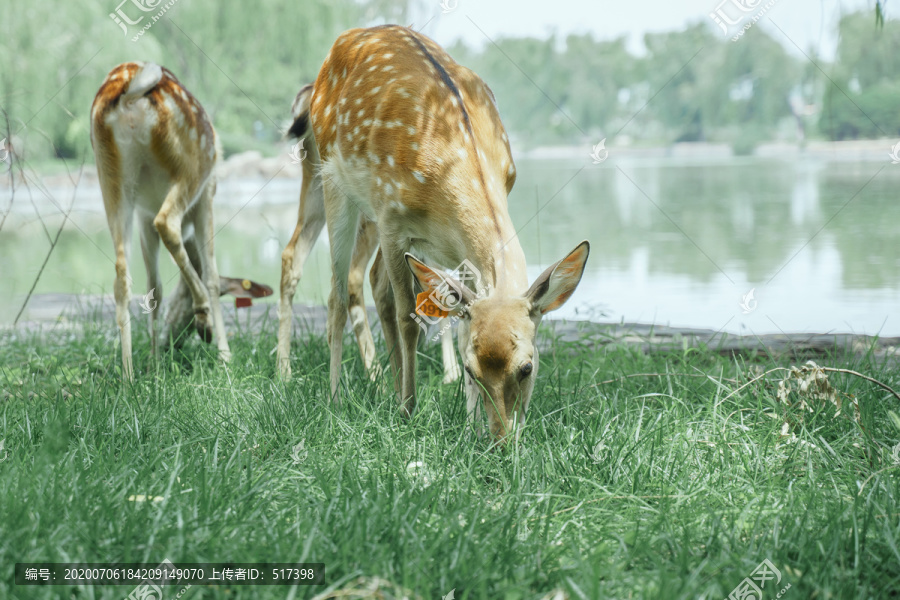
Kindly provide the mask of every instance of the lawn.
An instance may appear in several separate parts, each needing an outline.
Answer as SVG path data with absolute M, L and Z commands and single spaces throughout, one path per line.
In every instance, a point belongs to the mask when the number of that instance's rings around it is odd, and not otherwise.
M 125 598 L 133 589 L 125 586 L 16 586 L 13 575 L 15 562 L 320 562 L 326 565 L 325 585 L 303 587 L 193 586 L 181 598 L 307 598 L 351 587 L 378 587 L 372 598 L 400 598 L 405 588 L 421 598 L 537 599 L 561 589 L 567 598 L 725 598 L 766 559 L 781 577 L 765 582 L 765 598 L 859 598 L 900 598 L 900 433 L 888 412 L 900 413 L 900 401 L 878 385 L 849 374 L 827 373 L 844 406 L 837 417 L 833 404 L 790 393 L 790 404 L 776 400 L 781 370 L 744 385 L 767 369 L 802 364 L 801 357 L 721 356 L 711 348 L 646 353 L 630 347 L 591 348 L 547 338 L 522 444 L 512 451 L 493 451 L 467 428 L 461 385 L 441 385 L 440 347 L 424 344 L 419 364 L 419 411 L 410 422 L 398 416 L 392 396 L 365 379 L 354 342 L 345 343 L 346 403 L 335 409 L 328 401 L 328 355 L 323 336 L 298 334 L 293 343 L 293 380 L 284 384 L 275 377 L 275 329 L 271 322 L 260 336 L 237 330 L 231 342 L 233 361 L 223 369 L 199 340 L 152 362 L 145 327 L 135 327 L 135 383 L 122 384 L 114 324 L 86 319 L 83 327 L 39 334 L 6 330 L 0 341 L 0 598 Z M 900 368 L 873 360 L 871 356 L 816 357 L 820 365 L 848 368 L 900 389 Z M 163 599 L 175 598 L 180 588 L 165 588 Z M 858 420 L 849 394 L 859 400 Z

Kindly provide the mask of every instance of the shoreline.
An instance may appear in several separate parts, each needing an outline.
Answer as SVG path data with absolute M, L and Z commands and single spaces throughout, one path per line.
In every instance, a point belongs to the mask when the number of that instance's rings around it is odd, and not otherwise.
M 749 155 L 736 155 L 729 143 L 695 142 L 677 143 L 666 146 L 643 146 L 629 142 L 617 144 L 615 140 L 607 143 L 608 158 L 603 163 L 614 163 L 619 159 L 631 161 L 636 159 L 686 161 L 704 161 L 719 162 L 725 160 L 777 159 L 814 160 L 829 162 L 889 162 L 893 140 L 881 139 L 877 140 L 811 141 L 801 144 L 775 141 L 759 143 Z M 286 143 L 272 147 L 285 150 L 274 156 L 265 156 L 257 149 L 234 154 L 220 161 L 217 167 L 218 182 L 248 180 L 295 179 L 299 181 L 302 175 L 302 165 L 292 161 L 289 154 L 290 146 Z M 546 145 L 527 148 L 513 147 L 513 156 L 515 161 L 560 160 L 582 161 L 593 167 L 590 154 L 591 144 L 586 141 L 583 145 Z M 42 174 L 37 177 L 46 188 L 71 189 L 75 187 L 66 173 Z M 80 186 L 98 187 L 95 164 L 86 162 Z M 4 169 L 0 174 L 0 187 L 10 187 L 9 173 Z M 72 177 L 77 175 L 76 163 L 71 161 Z M 58 165 L 64 165 L 63 161 L 58 161 Z
M 900 365 L 900 337 L 883 337 L 844 333 L 811 334 L 807 333 L 784 334 L 742 335 L 699 328 L 673 327 L 651 324 L 546 319 L 541 325 L 538 336 L 545 349 L 550 338 L 580 347 L 584 351 L 598 351 L 608 348 L 627 347 L 640 348 L 643 353 L 669 352 L 705 346 L 723 355 L 752 355 L 770 358 L 789 356 L 800 362 L 817 357 L 860 357 L 870 354 L 875 361 Z M 19 334 L 47 336 L 57 333 L 73 333 L 93 327 L 103 330 L 117 340 L 113 296 L 66 294 L 36 294 L 30 299 L 26 312 L 27 318 L 15 326 L 8 324 L 0 325 L 0 335 Z M 228 298 L 222 303 L 226 327 L 232 333 L 274 334 L 278 320 L 276 304 L 255 304 L 248 309 L 236 310 Z M 295 335 L 325 335 L 328 310 L 324 306 L 294 304 Z M 368 306 L 367 311 L 373 333 L 381 329 L 374 307 Z M 142 318 L 137 297 L 131 304 L 132 314 Z M 429 332 L 428 339 L 438 330 L 434 326 Z M 346 332 L 352 331 L 348 322 Z

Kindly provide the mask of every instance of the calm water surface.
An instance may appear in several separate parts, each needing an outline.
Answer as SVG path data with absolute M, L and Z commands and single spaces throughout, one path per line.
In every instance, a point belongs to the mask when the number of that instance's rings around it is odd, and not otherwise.
M 647 323 L 719 329 L 735 333 L 836 332 L 900 335 L 900 167 L 886 163 L 825 162 L 811 159 L 694 161 L 639 158 L 594 164 L 568 161 L 518 160 L 518 180 L 508 203 L 530 266 L 529 280 L 586 238 L 593 249 L 580 289 L 554 317 Z M 280 275 L 280 254 L 296 222 L 300 180 L 274 180 L 263 188 L 264 180 L 225 180 L 219 184 L 216 250 L 222 275 L 250 277 L 277 288 Z M 113 253 L 97 187 L 79 189 L 72 214 L 35 292 L 112 293 Z M 36 191 L 33 205 L 20 190 L 0 237 L 0 301 L 6 307 L 0 320 L 11 323 L 45 256 L 50 243 L 35 213 L 41 213 L 52 236 L 61 221 L 59 210 Z M 327 244 L 324 234 L 310 258 L 295 302 L 325 304 L 330 275 Z M 144 293 L 144 271 L 136 233 L 131 263 L 136 293 Z M 162 261 L 167 292 L 174 288 L 176 269 L 168 255 Z M 72 190 L 49 190 L 59 204 L 68 205 Z

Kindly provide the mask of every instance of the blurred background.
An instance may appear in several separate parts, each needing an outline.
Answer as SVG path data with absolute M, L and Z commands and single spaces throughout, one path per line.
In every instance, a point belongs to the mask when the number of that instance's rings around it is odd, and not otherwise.
M 391 23 L 410 25 L 440 42 L 456 60 L 477 72 L 491 86 L 512 142 L 519 175 L 509 204 L 534 277 L 586 237 L 593 245 L 583 285 L 557 317 L 647 323 L 745 333 L 836 332 L 900 335 L 900 207 L 895 196 L 900 176 L 900 88 L 900 8 L 865 0 L 840 2 L 781 0 L 646 0 L 636 3 L 559 0 L 552 3 L 441 1 L 262 0 L 250 3 L 205 0 L 5 1 L 0 9 L 0 104 L 10 124 L 0 123 L 0 215 L 0 323 L 12 323 L 29 293 L 110 294 L 113 278 L 112 248 L 93 165 L 88 116 L 94 93 L 111 67 L 128 60 L 151 60 L 169 67 L 208 110 L 226 150 L 217 197 L 217 254 L 222 275 L 252 278 L 278 287 L 281 252 L 295 225 L 300 178 L 283 135 L 292 99 L 302 85 L 313 80 L 334 38 L 346 28 Z M 330 273 L 324 238 L 311 256 L 296 301 L 324 305 Z M 144 273 L 136 235 L 131 264 L 136 293 L 144 293 Z M 162 262 L 169 292 L 177 272 L 167 255 Z M 72 182 L 84 162 L 84 175 L 77 187 Z

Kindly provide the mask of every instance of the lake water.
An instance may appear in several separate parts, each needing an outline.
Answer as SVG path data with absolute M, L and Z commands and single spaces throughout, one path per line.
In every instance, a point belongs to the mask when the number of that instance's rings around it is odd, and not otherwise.
M 518 181 L 508 203 L 529 263 L 529 280 L 573 248 L 581 239 L 589 239 L 593 250 L 579 291 L 553 317 L 647 323 L 748 333 L 846 332 L 900 336 L 900 166 L 884 162 L 829 162 L 811 158 L 695 160 L 663 158 L 650 159 L 635 157 L 595 165 L 579 161 L 518 159 Z M 217 199 L 217 252 L 220 274 L 255 279 L 277 288 L 280 277 L 280 254 L 296 223 L 299 180 L 233 180 L 220 181 Z M 71 216 L 36 288 L 36 292 L 111 293 L 114 274 L 112 246 L 97 188 L 80 187 Z M 2 323 L 12 322 L 45 257 L 50 242 L 35 213 L 41 213 L 52 236 L 61 221 L 59 210 L 41 193 L 33 189 L 33 203 L 21 188 L 0 237 Z M 309 261 L 294 302 L 325 304 L 330 276 L 327 242 L 323 234 Z M 136 293 L 143 293 L 145 277 L 136 234 L 131 261 Z M 174 288 L 176 269 L 164 251 L 163 270 L 168 292 Z M 57 205 L 68 206 L 72 190 L 49 189 Z M 10 206 L 7 190 L 2 208 Z

